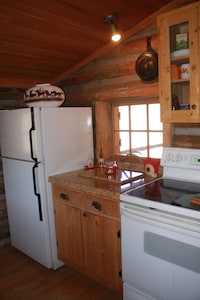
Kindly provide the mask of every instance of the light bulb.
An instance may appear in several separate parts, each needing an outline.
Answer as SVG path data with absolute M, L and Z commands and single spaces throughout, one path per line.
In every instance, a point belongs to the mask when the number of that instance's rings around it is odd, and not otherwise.
M 114 33 L 116 34 L 112 35 L 111 39 L 113 40 L 111 41 L 117 42 L 121 39 L 121 35 L 118 33 Z
M 121 39 L 121 35 L 119 30 L 117 28 L 116 22 L 118 17 L 117 16 L 116 14 L 111 14 L 109 15 L 105 17 L 104 16 L 104 20 L 110 25 L 112 35 L 111 36 L 111 40 L 115 42 L 117 42 Z

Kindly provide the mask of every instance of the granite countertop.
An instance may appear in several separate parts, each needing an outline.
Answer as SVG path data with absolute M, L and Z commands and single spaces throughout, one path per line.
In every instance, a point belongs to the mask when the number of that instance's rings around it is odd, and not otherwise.
M 133 181 L 129 182 L 124 181 L 124 184 L 120 184 L 119 182 L 114 182 L 114 180 L 109 180 L 109 178 L 106 180 L 102 180 L 102 178 L 98 178 L 95 176 L 89 176 L 88 170 L 82 170 L 78 170 L 60 174 L 51 176 L 49 178 L 50 183 L 64 188 L 68 188 L 90 193 L 115 199 L 120 199 L 120 194 L 128 190 L 149 182 L 155 179 L 151 177 L 144 174 L 144 177 Z

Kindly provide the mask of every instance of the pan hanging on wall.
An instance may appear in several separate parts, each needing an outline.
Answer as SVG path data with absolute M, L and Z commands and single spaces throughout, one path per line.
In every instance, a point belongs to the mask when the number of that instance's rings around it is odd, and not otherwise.
M 137 59 L 135 67 L 137 75 L 139 76 L 142 81 L 152 81 L 157 79 L 158 77 L 158 55 L 156 51 L 152 49 L 151 44 L 151 38 L 149 37 L 147 37 L 147 51 L 141 54 Z

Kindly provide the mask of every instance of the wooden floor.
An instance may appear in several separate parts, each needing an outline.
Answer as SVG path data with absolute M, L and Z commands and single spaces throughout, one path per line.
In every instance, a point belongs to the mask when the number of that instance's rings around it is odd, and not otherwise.
M 25 255 L 11 246 L 10 245 L 0 248 L 0 299 L 3 300 L 59 300 L 102 300 L 122 300 L 122 296 L 110 290 L 81 274 L 65 266 L 58 270 L 57 271 L 49 270 L 42 266 Z

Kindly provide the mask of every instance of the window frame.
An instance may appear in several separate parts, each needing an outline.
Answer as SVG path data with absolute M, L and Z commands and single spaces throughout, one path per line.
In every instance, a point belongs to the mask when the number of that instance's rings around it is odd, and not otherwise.
M 146 110 L 147 116 L 146 115 L 147 121 L 147 129 L 143 131 L 147 133 L 147 157 L 149 157 L 150 149 L 149 142 L 149 137 L 151 132 L 162 132 L 163 138 L 162 148 L 164 145 L 164 125 L 162 129 L 163 130 L 150 130 L 149 127 L 149 119 L 148 121 L 149 116 L 148 112 L 149 108 L 148 104 L 160 104 L 159 99 L 154 98 L 152 99 L 131 99 L 121 102 L 123 101 L 116 101 L 112 103 L 112 114 L 113 122 L 112 120 L 113 126 L 112 125 L 113 133 L 113 154 L 119 156 L 125 156 L 130 155 L 132 154 L 131 147 L 131 140 L 130 138 L 129 147 L 129 153 L 122 154 L 119 149 L 120 147 L 119 143 L 120 141 L 119 134 L 117 140 L 116 136 L 116 132 L 119 131 L 119 117 L 116 111 L 115 111 L 117 107 L 122 106 L 129 106 L 129 115 L 131 110 L 131 105 L 138 105 L 143 104 L 147 105 L 147 112 Z M 129 136 L 131 136 L 131 133 L 138 130 L 131 130 L 131 118 L 129 118 L 129 128 L 128 133 L 129 131 Z M 137 156 L 137 153 L 133 153 L 136 154 Z

